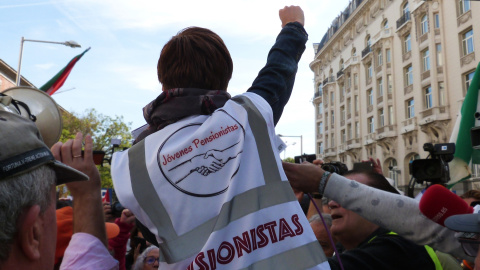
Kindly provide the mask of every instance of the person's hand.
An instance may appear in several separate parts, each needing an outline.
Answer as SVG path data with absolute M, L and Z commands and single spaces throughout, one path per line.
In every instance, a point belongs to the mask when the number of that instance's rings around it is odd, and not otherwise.
M 302 9 L 298 6 L 292 6 L 294 5 L 290 6 L 286 6 L 282 9 L 279 10 L 279 16 L 282 23 L 282 28 L 287 24 L 291 22 L 299 22 L 303 27 L 304 25 L 304 21 L 305 21 L 304 17 L 304 13 Z
M 133 261 L 135 262 L 140 254 L 141 245 L 140 243 L 135 247 L 134 252 L 134 259 Z
M 120 222 L 126 224 L 133 224 L 135 221 L 135 215 L 128 209 L 124 209 L 122 212 L 120 219 Z
M 282 162 L 283 168 L 292 187 L 295 190 L 304 191 L 302 192 L 309 193 L 318 192 L 319 184 L 321 177 L 325 171 L 319 166 L 308 162 L 304 162 L 301 164 L 296 164 L 292 163 Z
M 52 146 L 51 150 L 55 158 L 63 163 L 84 173 L 91 179 L 87 181 L 81 181 L 71 182 L 66 184 L 73 197 L 85 195 L 100 195 L 100 189 L 101 185 L 99 172 L 93 161 L 93 141 L 90 135 L 85 136 L 85 145 L 84 154 L 82 157 L 82 142 L 83 138 L 82 133 L 78 132 L 75 138 L 64 143 L 58 142 Z
M 113 222 L 115 219 L 112 214 L 111 207 L 110 203 L 108 202 L 103 202 L 103 207 L 105 219 L 106 222 Z
M 313 161 L 313 164 L 320 166 L 322 166 L 324 163 L 325 162 L 321 159 L 317 159 Z
M 373 171 L 379 174 L 383 175 L 383 173 L 380 160 L 377 158 L 376 162 L 374 159 L 370 157 L 368 161 L 365 162 L 371 162 L 373 165 Z

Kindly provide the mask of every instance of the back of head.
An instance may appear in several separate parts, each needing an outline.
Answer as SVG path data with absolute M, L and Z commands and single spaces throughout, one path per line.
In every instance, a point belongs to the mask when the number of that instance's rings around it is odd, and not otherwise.
M 39 205 L 42 212 L 46 210 L 51 203 L 51 190 L 54 185 L 56 180 L 54 170 L 45 165 L 43 165 L 26 173 L 14 176 L 4 180 L 0 180 L 0 243 L 0 265 L 7 260 L 11 251 L 11 247 L 17 234 L 17 230 L 19 226 L 18 221 L 20 216 L 24 210 L 34 205 Z
M 161 52 L 157 67 L 158 78 L 164 90 L 176 88 L 199 88 L 209 90 L 226 90 L 233 71 L 233 63 L 230 54 L 223 41 L 217 34 L 208 29 L 197 27 L 190 27 L 181 31 L 168 42 L 163 48 Z
M 368 186 L 388 192 L 396 194 L 400 194 L 388 181 L 384 176 L 375 172 L 369 172 L 363 171 L 351 170 L 349 171 L 342 176 L 346 176 L 345 177 L 349 175 L 360 174 L 364 175 L 369 179 Z

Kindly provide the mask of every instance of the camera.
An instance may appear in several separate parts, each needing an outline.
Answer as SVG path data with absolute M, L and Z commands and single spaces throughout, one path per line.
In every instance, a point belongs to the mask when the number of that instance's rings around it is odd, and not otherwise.
M 117 218 L 121 217 L 121 215 L 124 209 L 125 209 L 118 200 L 111 205 L 111 213 L 113 217 Z
M 300 156 L 295 156 L 294 159 L 295 163 L 299 163 L 298 164 L 302 163 L 306 161 L 312 163 L 316 159 L 316 155 L 314 154 L 304 154 Z
M 321 168 L 326 171 L 333 173 L 335 173 L 341 175 L 345 174 L 348 170 L 347 165 L 338 161 L 334 161 L 332 162 L 322 164 Z
M 436 144 L 434 145 L 430 143 L 425 143 L 423 147 L 424 151 L 429 151 L 431 159 L 421 159 L 413 160 L 410 164 L 410 173 L 417 183 L 430 182 L 433 184 L 446 184 L 450 179 L 450 175 L 448 163 L 453 160 L 455 151 L 455 144 L 453 143 Z

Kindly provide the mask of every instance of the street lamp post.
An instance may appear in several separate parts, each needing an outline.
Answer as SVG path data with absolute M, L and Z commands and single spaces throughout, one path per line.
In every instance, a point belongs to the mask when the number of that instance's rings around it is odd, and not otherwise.
M 299 142 L 301 142 L 300 147 L 301 147 L 301 151 L 300 156 L 303 155 L 303 135 L 297 136 L 289 136 L 278 134 L 279 137 L 299 137 L 301 141 Z
M 44 43 L 59 44 L 71 47 L 72 48 L 79 48 L 82 46 L 78 44 L 78 43 L 74 41 L 56 42 L 52 41 L 34 40 L 30 39 L 26 39 L 23 37 L 22 36 L 21 41 L 18 69 L 17 71 L 16 84 L 18 86 L 20 86 L 20 74 L 23 50 L 23 45 L 25 41 L 34 42 Z

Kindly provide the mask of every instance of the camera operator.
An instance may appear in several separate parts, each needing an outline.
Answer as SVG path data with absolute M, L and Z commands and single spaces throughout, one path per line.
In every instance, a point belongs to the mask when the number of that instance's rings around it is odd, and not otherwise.
M 334 173 L 325 172 L 321 167 L 310 163 L 295 164 L 283 162 L 283 167 L 292 187 L 307 193 L 319 193 L 337 202 L 345 208 L 353 211 L 368 220 L 395 232 L 404 237 L 420 245 L 430 245 L 433 249 L 448 253 L 458 258 L 468 258 L 463 251 L 460 244 L 456 240 L 454 236 L 455 232 L 433 222 L 421 214 L 418 201 L 408 197 L 379 190 L 351 180 Z

